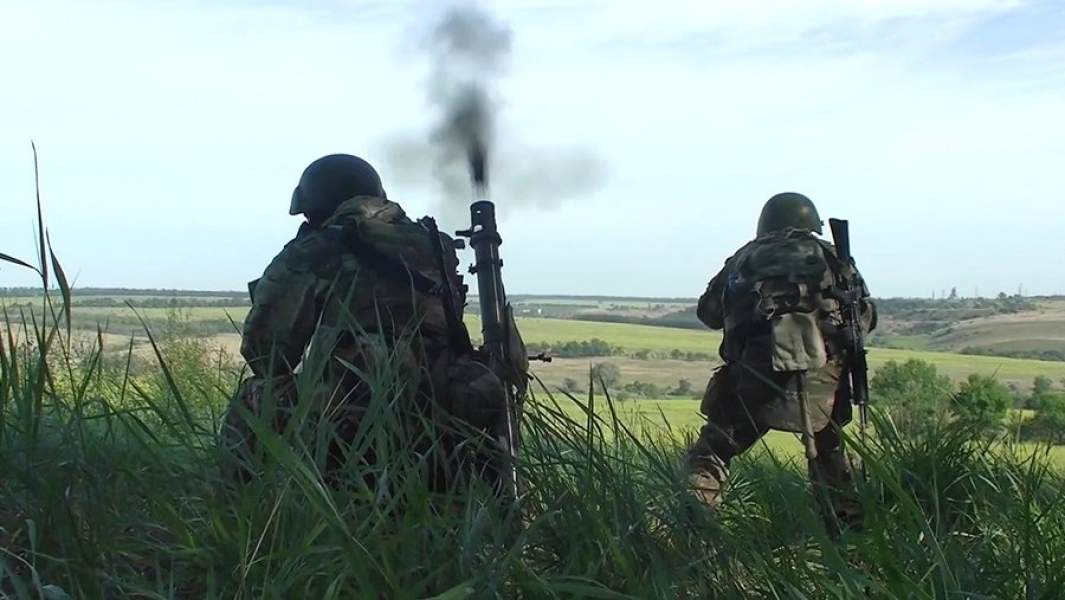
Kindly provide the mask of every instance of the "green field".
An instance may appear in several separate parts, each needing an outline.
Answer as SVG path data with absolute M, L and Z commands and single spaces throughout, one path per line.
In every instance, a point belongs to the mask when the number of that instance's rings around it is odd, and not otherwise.
M 666 351 L 676 349 L 686 352 L 703 352 L 716 354 L 721 337 L 719 332 L 691 330 L 628 324 L 604 323 L 550 319 L 525 318 L 517 320 L 525 342 L 542 343 L 599 338 L 630 352 L 641 350 Z M 935 364 L 940 371 L 956 380 L 961 380 L 973 373 L 995 375 L 1002 380 L 1028 386 L 1037 375 L 1045 375 L 1057 381 L 1065 378 L 1065 362 L 966 355 L 942 352 L 872 348 L 869 357 L 870 365 L 874 370 L 889 360 L 902 361 L 918 358 Z M 674 382 L 680 377 L 692 378 L 697 372 L 707 373 L 710 366 L 704 363 L 684 364 L 680 361 L 670 361 L 667 365 L 671 372 L 667 379 Z M 479 320 L 467 316 L 466 322 L 472 331 L 479 330 Z M 550 375 L 552 366 L 540 368 Z M 576 361 L 587 366 L 588 360 Z
M 547 343 L 601 339 L 629 354 L 642 350 L 664 353 L 674 350 L 715 355 L 722 336 L 718 332 L 661 327 L 634 324 L 612 323 L 546 318 L 518 318 L 523 339 L 529 343 Z M 933 363 L 943 373 L 958 381 L 973 373 L 993 375 L 1004 381 L 1023 387 L 1028 386 L 1037 375 L 1044 375 L 1056 381 L 1065 380 L 1065 362 L 968 355 L 927 350 L 871 348 L 869 359 L 873 370 L 890 360 L 920 359 Z M 536 365 L 534 370 L 549 382 L 558 385 L 566 377 L 581 380 L 586 374 L 589 363 L 607 359 L 622 366 L 625 381 L 637 379 L 667 386 L 682 378 L 688 379 L 697 387 L 702 385 L 714 364 L 710 362 L 691 362 L 672 360 L 638 360 L 617 356 L 600 359 L 558 359 L 550 365 Z M 219 343 L 235 354 L 239 344 L 239 336 L 225 332 L 230 331 L 229 318 L 240 324 L 246 314 L 247 307 L 194 307 L 180 309 L 178 314 L 194 323 L 210 322 L 222 333 L 216 336 Z M 77 322 L 94 332 L 90 324 L 111 322 L 109 331 L 120 338 L 139 328 L 132 310 L 128 308 L 78 307 L 74 312 Z M 143 308 L 136 311 L 157 328 L 167 320 L 171 308 Z M 464 319 L 475 336 L 480 328 L 477 316 L 467 314 Z M 1034 334 L 1030 324 L 1018 330 Z
M 642 436 L 658 436 L 687 441 L 695 437 L 705 420 L 699 412 L 699 401 L 687 399 L 640 399 L 625 401 L 617 401 L 613 403 L 615 413 L 635 432 Z M 801 442 L 796 434 L 771 430 L 751 451 L 753 459 L 770 453 L 775 459 L 788 463 L 797 463 L 804 460 Z M 1065 446 L 1048 447 L 1040 443 L 1021 443 L 1014 446 L 1015 450 L 1023 454 L 1048 452 L 1050 460 L 1059 468 L 1065 468 Z M 585 414 L 582 409 L 562 394 L 554 393 L 555 400 L 565 407 L 568 413 L 576 419 Z M 597 400 L 596 413 L 609 419 L 609 410 L 601 397 Z M 847 429 L 856 433 L 856 424 L 852 423 Z M 580 402 L 586 402 L 585 396 L 578 396 Z M 1031 418 L 1033 414 L 1025 414 L 1025 418 Z M 1028 413 L 1032 411 L 1016 411 Z

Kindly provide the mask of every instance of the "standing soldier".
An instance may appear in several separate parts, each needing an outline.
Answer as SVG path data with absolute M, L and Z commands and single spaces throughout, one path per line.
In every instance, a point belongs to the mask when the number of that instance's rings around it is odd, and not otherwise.
M 335 481 L 339 466 L 353 457 L 367 467 L 361 475 L 372 483 L 375 459 L 372 444 L 353 444 L 372 401 L 409 413 L 402 428 L 408 434 L 417 429 L 413 424 L 432 422 L 449 442 L 421 439 L 421 445 L 449 451 L 459 445 L 456 432 L 488 431 L 503 416 L 504 390 L 497 376 L 472 357 L 469 335 L 460 317 L 466 290 L 458 273 L 454 240 L 436 231 L 435 223 L 411 221 L 399 205 L 388 200 L 377 172 L 365 161 L 355 156 L 338 154 L 321 157 L 306 168 L 293 194 L 289 213 L 306 217 L 296 237 L 276 256 L 259 279 L 249 284 L 252 306 L 244 324 L 241 352 L 254 376 L 244 381 L 225 420 L 222 438 L 235 460 L 230 463 L 233 477 L 245 479 L 253 475 L 254 461 L 249 460 L 257 439 L 245 415 L 252 414 L 282 431 L 298 407 L 306 408 L 305 422 L 329 427 L 326 475 Z M 419 446 L 410 450 L 431 456 L 434 489 L 447 484 L 454 473 L 453 455 L 443 459 Z M 493 481 L 499 477 L 491 459 L 476 459 L 479 474 Z
M 725 331 L 719 352 L 725 364 L 713 374 L 700 407 L 708 421 L 686 455 L 696 495 L 710 506 L 717 504 L 731 459 L 743 453 L 771 429 L 795 432 L 803 435 L 812 481 L 825 485 L 838 523 L 848 524 L 861 520 L 860 507 L 849 492 L 852 474 L 841 443 L 840 428 L 851 419 L 851 405 L 841 382 L 849 339 L 837 291 L 858 274 L 853 265 L 840 260 L 833 245 L 819 238 L 823 226 L 813 202 L 799 193 L 782 193 L 771 198 L 762 210 L 755 239 L 742 247 L 710 282 L 699 302 L 697 315 L 709 328 Z M 867 332 L 875 328 L 876 312 L 867 290 L 861 289 L 861 328 Z

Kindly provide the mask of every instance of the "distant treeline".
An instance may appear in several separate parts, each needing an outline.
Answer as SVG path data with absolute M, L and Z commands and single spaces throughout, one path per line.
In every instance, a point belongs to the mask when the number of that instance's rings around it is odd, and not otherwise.
M 222 297 L 214 298 L 142 297 L 131 297 L 126 298 L 118 297 L 96 296 L 85 297 L 74 296 L 71 303 L 77 308 L 124 308 L 131 306 L 138 308 L 192 308 L 233 307 L 242 308 L 250 305 L 250 301 L 247 296 Z M 37 301 L 8 304 L 9 307 L 23 306 L 27 308 L 40 305 Z M 9 296 L 13 298 L 23 298 L 19 296 Z
M 130 299 L 107 297 L 74 298 L 73 303 L 80 307 L 95 307 L 110 308 L 127 306 L 127 302 L 131 305 L 138 308 L 192 308 L 215 307 L 246 307 L 250 305 L 250 299 L 246 296 L 235 296 L 231 297 L 203 298 L 172 298 L 157 297 L 135 298 Z
M 1049 297 L 1036 298 L 1032 297 L 1010 296 L 1002 294 L 994 298 L 958 298 L 934 299 L 904 298 L 880 298 L 874 300 L 881 315 L 900 320 L 927 321 L 955 321 L 972 319 L 997 314 L 1009 314 L 1038 309 L 1038 300 L 1053 299 Z
M 696 303 L 696 298 L 674 297 L 637 297 L 615 296 L 581 295 L 524 294 L 509 294 L 508 299 L 515 303 L 520 302 L 534 302 L 538 300 L 557 300 L 582 301 L 633 303 Z M 473 295 L 470 299 L 475 299 L 477 295 Z
M 600 312 L 594 313 L 584 313 L 572 316 L 575 320 L 647 325 L 651 326 L 668 327 L 684 329 L 706 329 L 705 325 L 700 322 L 696 316 L 696 307 L 693 303 L 690 307 L 655 317 L 624 315 Z
M 668 359 L 695 362 L 711 361 L 715 359 L 714 355 L 707 352 L 688 352 L 677 349 L 666 351 L 654 351 L 645 349 L 628 352 L 622 347 L 614 346 L 599 338 L 593 338 L 589 340 L 577 341 L 559 341 L 551 343 L 529 343 L 525 345 L 529 354 L 545 353 L 558 358 L 578 358 L 616 356 L 625 356 L 640 360 L 657 360 Z
M 990 356 L 1051 361 L 1065 362 L 1065 351 L 1055 349 L 1029 350 L 1014 350 L 983 347 L 966 347 L 959 352 L 962 354 L 971 355 Z
M 88 287 L 78 287 L 73 290 L 74 296 L 112 296 L 122 298 L 138 296 L 151 296 L 185 298 L 201 297 L 208 298 L 247 297 L 247 292 L 243 291 L 182 290 L 178 289 L 116 288 Z M 19 297 L 23 296 L 34 297 L 41 295 L 42 288 L 34 287 L 0 287 L 0 297 Z
M 1003 294 L 995 298 L 939 299 L 901 298 L 878 298 L 874 300 L 881 316 L 902 321 L 913 321 L 913 326 L 905 333 L 918 334 L 929 334 L 954 322 L 999 314 L 1010 314 L 1037 309 L 1037 301 L 1056 299 L 1060 297 L 1030 297 L 1008 296 Z M 621 315 L 604 312 L 591 312 L 575 315 L 573 319 L 587 321 L 638 324 L 688 329 L 702 329 L 706 327 L 696 317 L 696 307 L 694 302 L 691 306 L 656 317 Z

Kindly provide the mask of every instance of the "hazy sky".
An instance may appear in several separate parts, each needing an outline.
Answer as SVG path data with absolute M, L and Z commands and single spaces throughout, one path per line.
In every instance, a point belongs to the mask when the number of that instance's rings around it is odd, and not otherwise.
M 581 198 L 510 207 L 498 193 L 509 292 L 697 296 L 731 251 L 751 237 L 761 204 L 776 191 L 803 191 L 829 216 L 851 218 L 854 251 L 875 295 L 926 295 L 955 285 L 963 295 L 998 292 L 1065 293 L 1065 2 L 975 0 L 776 0 L 760 2 L 520 1 L 484 5 L 513 30 L 513 57 L 499 91 L 505 98 L 499 143 L 541 148 L 531 159 L 555 149 L 593 152 L 605 169 L 601 186 Z M 286 214 L 291 191 L 306 163 L 332 151 L 359 154 L 378 165 L 390 195 L 414 218 L 440 206 L 432 176 L 402 175 L 386 160 L 390 139 L 424 136 L 432 121 L 425 100 L 426 62 L 418 43 L 441 9 L 439 2 L 38 0 L 0 5 L 0 251 L 32 259 L 34 214 L 31 139 L 40 147 L 43 196 L 55 249 L 79 285 L 237 289 L 258 275 L 299 224 Z M 33 284 L 32 277 L 2 265 L 0 286 Z M 550 168 L 511 155 L 514 168 L 552 178 Z M 449 230 L 463 225 L 446 210 Z

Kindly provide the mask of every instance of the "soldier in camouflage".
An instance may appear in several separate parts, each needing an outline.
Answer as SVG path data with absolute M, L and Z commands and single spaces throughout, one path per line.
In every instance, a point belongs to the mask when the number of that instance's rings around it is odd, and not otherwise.
M 383 395 L 396 406 L 408 407 L 438 423 L 461 421 L 463 431 L 486 430 L 502 412 L 504 390 L 496 375 L 449 342 L 457 335 L 469 337 L 458 313 L 465 304 L 465 288 L 458 273 L 454 241 L 444 234 L 431 234 L 421 223 L 410 220 L 399 205 L 387 199 L 378 174 L 366 161 L 352 155 L 330 155 L 314 161 L 304 172 L 294 192 L 289 214 L 306 216 L 296 237 L 276 256 L 259 279 L 249 284 L 252 306 L 244 324 L 241 352 L 254 375 L 243 383 L 225 421 L 222 440 L 232 454 L 233 477 L 251 477 L 249 454 L 257 443 L 243 412 L 262 416 L 264 399 L 271 396 L 276 404 L 274 427 L 281 430 L 296 403 L 310 402 L 310 417 L 335 427 L 327 471 L 334 471 L 343 459 L 374 394 Z M 446 465 L 432 465 L 434 487 L 447 485 Z M 369 465 L 375 461 L 368 448 L 358 459 Z M 440 431 L 458 431 L 445 425 Z M 383 380 L 392 382 L 381 390 Z
M 808 443 L 809 470 L 812 481 L 822 484 L 833 524 L 856 523 L 860 518 L 860 506 L 851 498 L 851 471 L 842 446 L 840 428 L 851 419 L 851 402 L 839 392 L 847 335 L 839 305 L 831 293 L 854 267 L 839 260 L 832 244 L 819 238 L 823 226 L 813 203 L 802 194 L 784 193 L 772 197 L 762 210 L 756 237 L 728 260 L 699 300 L 697 315 L 710 328 L 725 331 L 719 352 L 724 362 L 709 381 L 700 410 L 708 419 L 686 457 L 696 495 L 710 506 L 717 505 L 730 461 L 751 447 L 771 429 L 800 433 Z M 876 310 L 865 289 L 862 309 L 863 327 L 868 332 L 875 328 Z

